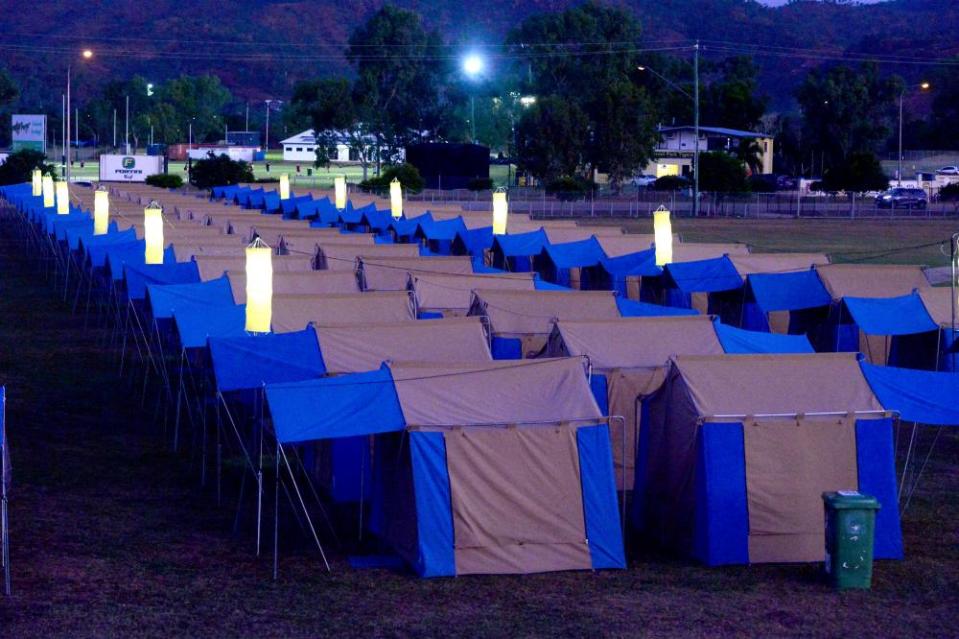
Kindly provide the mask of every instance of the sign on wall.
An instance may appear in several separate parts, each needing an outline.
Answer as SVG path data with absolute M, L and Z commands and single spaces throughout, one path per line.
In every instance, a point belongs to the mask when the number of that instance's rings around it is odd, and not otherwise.
M 163 173 L 163 156 L 137 155 L 101 155 L 99 159 L 99 181 L 116 182 L 144 182 L 148 176 Z
M 46 153 L 46 115 L 13 114 L 11 124 L 12 142 L 11 147 L 13 151 L 29 149 Z

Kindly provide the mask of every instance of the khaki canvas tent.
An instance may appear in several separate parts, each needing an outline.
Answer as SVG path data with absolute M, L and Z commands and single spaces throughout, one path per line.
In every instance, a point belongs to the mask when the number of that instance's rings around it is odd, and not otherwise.
M 531 291 L 535 290 L 534 277 L 532 273 L 460 274 L 423 274 L 413 273 L 410 279 L 419 314 L 430 313 L 445 316 L 462 316 L 468 313 L 474 290 L 482 289 L 489 290 L 512 290 Z
M 361 254 L 358 258 L 360 276 L 364 289 L 370 291 L 397 291 L 408 290 L 410 275 L 440 273 L 465 275 L 474 273 L 470 256 L 399 257 L 380 257 Z
M 228 271 L 245 271 L 246 261 L 244 250 L 241 245 L 235 255 L 198 255 L 194 257 L 201 281 L 207 281 L 221 277 Z M 313 257 L 300 255 L 286 256 L 273 255 L 271 259 L 273 273 L 290 272 L 309 272 L 313 270 Z
M 492 339 L 493 356 L 497 359 L 520 359 L 534 356 L 544 348 L 555 320 L 565 320 L 610 319 L 620 317 L 615 296 L 611 291 L 522 291 L 481 289 L 474 291 L 469 315 L 488 317 Z
M 587 358 L 592 368 L 591 386 L 601 407 L 607 414 L 624 417 L 625 433 L 620 432 L 621 424 L 615 421 L 610 424 L 618 485 L 632 490 L 637 437 L 641 427 L 640 401 L 658 390 L 664 380 L 666 366 L 672 355 L 719 355 L 725 353 L 709 316 L 641 317 L 579 321 L 559 320 L 550 336 L 546 352 L 548 357 L 582 356 Z M 626 445 L 626 455 L 622 454 L 622 446 Z
M 278 441 L 283 444 L 376 433 L 371 528 L 423 577 L 475 574 L 520 574 L 550 571 L 625 567 L 606 423 L 589 391 L 584 363 L 580 358 L 456 365 L 396 363 L 371 372 L 292 384 L 268 385 L 266 393 Z
M 647 417 L 640 438 L 633 503 L 633 520 L 638 529 L 655 539 L 709 565 L 822 561 L 824 557 L 824 516 L 821 495 L 824 491 L 854 490 L 875 496 L 882 506 L 876 518 L 875 558 L 902 558 L 902 542 L 897 502 L 892 433 L 893 419 L 877 399 L 863 375 L 855 354 L 815 354 L 799 355 L 676 356 L 671 363 L 663 387 L 642 405 Z
M 320 269 L 353 271 L 357 266 L 357 260 L 361 255 L 369 258 L 419 257 L 419 246 L 411 244 L 378 244 L 370 245 L 365 243 L 359 244 L 326 244 L 321 241 L 319 244 L 318 263 Z
M 356 276 L 352 273 L 344 271 L 293 271 L 289 272 L 279 271 L 273 273 L 272 284 L 274 295 L 315 295 L 360 293 Z M 231 270 L 226 273 L 233 291 L 234 299 L 237 304 L 246 304 L 246 275 L 244 270 Z
M 415 316 L 412 298 L 407 292 L 379 292 L 373 293 L 311 295 L 275 295 L 273 301 L 272 323 L 274 332 L 300 331 L 309 323 L 319 326 L 337 325 L 367 322 L 379 322 L 388 323 L 414 320 Z

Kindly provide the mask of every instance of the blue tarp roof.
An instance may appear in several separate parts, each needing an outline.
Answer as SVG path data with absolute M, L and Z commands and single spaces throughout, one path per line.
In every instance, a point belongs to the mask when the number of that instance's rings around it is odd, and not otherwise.
M 601 246 L 594 236 L 582 240 L 556 244 L 546 244 L 542 250 L 551 260 L 557 268 L 572 268 L 593 266 L 605 258 L 605 254 Z
M 454 218 L 440 221 L 432 220 L 425 220 L 418 225 L 418 234 L 428 240 L 446 240 L 451 241 L 459 235 L 464 236 L 467 232 L 467 228 L 461 216 Z
M 516 234 L 498 235 L 494 237 L 493 242 L 494 251 L 496 250 L 506 257 L 529 256 L 538 255 L 548 243 L 548 239 L 544 230 L 541 228 L 534 231 Z
M 302 331 L 278 334 L 274 333 L 209 339 L 209 346 L 217 387 L 222 392 L 256 389 L 265 384 L 285 383 L 317 378 L 326 373 L 314 328 L 310 326 Z
M 722 257 L 695 261 L 671 263 L 663 268 L 677 288 L 685 293 L 708 292 L 717 292 L 737 289 L 742 286 L 743 281 L 729 257 Z
M 108 252 L 116 247 L 128 246 L 137 243 L 136 232 L 132 227 L 123 231 L 114 232 L 99 236 L 91 236 L 82 240 L 83 247 L 86 251 L 93 267 L 102 267 L 106 265 Z
M 788 335 L 746 330 L 726 325 L 716 321 L 714 325 L 718 338 L 724 350 L 728 354 L 796 353 L 811 353 L 815 352 L 806 335 Z
M 488 249 L 492 246 L 494 237 L 492 226 L 469 229 L 463 239 L 467 250 L 471 255 L 480 256 Z
M 145 241 L 139 240 L 135 243 L 127 244 L 111 247 L 107 252 L 107 261 L 111 270 L 112 279 L 118 281 L 123 278 L 124 268 L 127 264 L 138 265 L 145 265 Z M 164 249 L 163 256 L 163 264 L 169 264 L 176 262 L 173 246 L 169 246 Z
M 938 325 L 932 320 L 919 294 L 914 292 L 908 295 L 889 298 L 870 298 L 844 297 L 842 301 L 857 325 L 863 332 L 873 335 L 904 335 L 938 330 Z
M 153 318 L 171 318 L 176 308 L 181 305 L 204 305 L 208 310 L 212 307 L 225 307 L 235 305 L 231 286 L 228 278 L 224 275 L 219 278 L 204 282 L 188 284 L 158 285 L 147 285 Z
M 812 269 L 805 271 L 768 274 L 752 274 L 747 277 L 748 285 L 757 304 L 763 311 L 767 312 L 804 309 L 830 305 L 832 300 L 816 272 Z
M 617 296 L 616 303 L 621 316 L 626 317 L 669 316 L 680 316 L 699 315 L 698 311 L 689 308 L 669 307 L 630 299 Z
M 289 199 L 281 201 L 281 208 L 282 212 L 286 217 L 298 211 L 298 206 L 312 201 L 312 195 L 308 194 L 304 196 L 296 196 L 291 193 L 291 197 Z
M 398 220 L 393 220 L 391 225 L 396 235 L 402 237 L 411 236 L 415 234 L 419 225 L 427 221 L 431 221 L 433 217 L 431 212 L 427 212 L 421 215 L 411 218 L 402 218 Z
M 130 299 L 141 299 L 145 297 L 147 284 L 162 285 L 196 283 L 200 282 L 199 272 L 195 262 L 184 262 L 156 265 L 142 265 L 126 264 L 124 273 L 126 284 L 127 294 Z
M 623 278 L 631 276 L 658 276 L 662 274 L 662 269 L 655 264 L 655 249 L 649 249 L 612 258 L 605 257 L 601 260 L 601 264 L 605 270 L 616 278 Z
M 283 384 L 269 384 L 265 389 L 277 438 L 282 444 L 404 430 L 405 423 L 390 370 L 385 365 L 375 371 Z
M 371 231 L 383 231 L 389 228 L 393 220 L 391 211 L 387 210 L 374 210 L 365 211 L 363 215 L 365 223 L 369 226 Z
M 959 426 L 959 373 L 949 372 L 933 372 L 874 365 L 861 359 L 860 364 L 864 375 L 877 398 L 886 409 L 898 411 L 902 420 L 934 425 Z
M 247 334 L 245 330 L 245 305 L 220 306 L 216 307 L 216 312 L 212 312 L 209 304 L 199 304 L 182 302 L 175 307 L 173 316 L 176 324 L 181 346 L 185 348 L 200 348 L 205 347 L 209 338 L 242 336 Z

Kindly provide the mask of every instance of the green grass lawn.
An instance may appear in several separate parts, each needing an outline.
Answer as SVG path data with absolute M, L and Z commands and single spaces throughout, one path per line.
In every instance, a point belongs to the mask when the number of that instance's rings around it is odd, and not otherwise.
M 119 376 L 116 361 L 105 347 L 109 330 L 72 312 L 62 297 L 25 257 L 26 246 L 6 222 L 0 226 L 0 383 L 7 384 L 7 421 L 14 476 L 11 506 L 13 599 L 0 598 L 0 637 L 91 637 L 558 637 L 562 636 L 661 637 L 954 637 L 959 616 L 959 436 L 947 428 L 939 438 L 911 507 L 903 516 L 906 560 L 876 564 L 872 591 L 837 594 L 822 581 L 819 565 L 765 565 L 706 568 L 632 538 L 628 570 L 425 580 L 386 570 L 352 570 L 347 555 L 357 546 L 355 519 L 342 527 L 342 547 L 326 539 L 333 569 L 330 575 L 293 518 L 284 518 L 279 581 L 271 581 L 272 518 L 268 517 L 262 558 L 255 558 L 254 500 L 248 489 L 237 534 L 233 533 L 239 464 L 228 463 L 222 505 L 217 507 L 213 483 L 199 487 L 202 440 L 185 427 L 181 454 L 170 452 L 172 420 L 155 413 L 156 393 L 141 398 L 142 377 Z M 688 240 L 749 241 L 768 249 L 824 250 L 850 256 L 853 251 L 902 247 L 943 238 L 955 223 L 864 223 L 679 220 L 675 226 Z M 937 431 L 921 427 L 915 447 L 924 456 Z M 934 257 L 918 249 L 883 258 L 917 260 Z M 910 429 L 898 432 L 900 470 Z M 641 222 L 633 230 L 649 231 Z

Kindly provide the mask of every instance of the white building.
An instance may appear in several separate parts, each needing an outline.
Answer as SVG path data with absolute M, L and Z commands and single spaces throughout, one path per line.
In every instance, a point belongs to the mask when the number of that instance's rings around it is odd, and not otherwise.
M 691 172 L 692 160 L 697 145 L 694 126 L 673 126 L 660 128 L 661 139 L 654 151 L 654 159 L 644 172 L 659 177 L 666 175 L 685 175 Z M 773 138 L 767 134 L 719 127 L 699 126 L 699 152 L 714 151 L 735 152 L 742 139 L 755 139 L 760 148 L 760 173 L 773 173 Z

